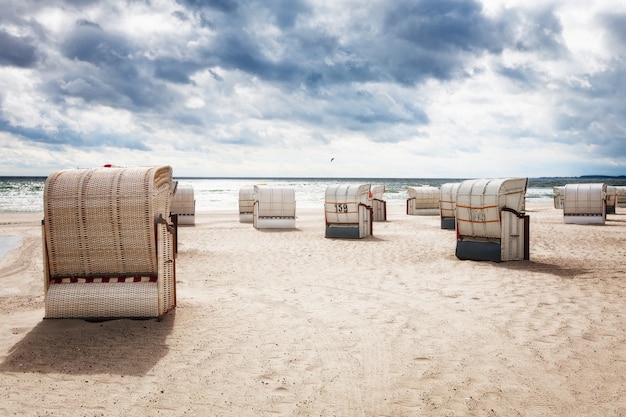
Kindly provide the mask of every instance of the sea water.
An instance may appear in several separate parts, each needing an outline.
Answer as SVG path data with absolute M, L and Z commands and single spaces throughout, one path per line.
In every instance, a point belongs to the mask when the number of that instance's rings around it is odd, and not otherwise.
M 292 188 L 295 192 L 297 208 L 323 208 L 325 191 L 330 184 L 361 184 L 384 185 L 386 190 L 383 197 L 389 206 L 405 206 L 407 197 L 407 187 L 429 186 L 438 187 L 445 183 L 462 181 L 463 179 L 451 178 L 261 178 L 174 178 L 180 184 L 192 185 L 194 192 L 196 212 L 238 210 L 239 190 L 244 186 L 263 185 Z M 45 177 L 0 177 L 0 212 L 42 212 Z M 626 178 L 561 177 L 557 178 L 529 178 L 529 187 L 526 195 L 527 201 L 548 202 L 553 201 L 553 187 L 573 183 L 604 183 L 608 185 L 625 185 Z

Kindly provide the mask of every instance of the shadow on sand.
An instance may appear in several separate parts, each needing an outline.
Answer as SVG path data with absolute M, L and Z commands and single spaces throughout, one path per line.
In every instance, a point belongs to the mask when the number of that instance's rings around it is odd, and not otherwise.
M 140 320 L 122 319 L 103 321 L 89 321 L 77 319 L 45 319 L 36 326 L 21 340 L 12 347 L 4 361 L 0 366 L 0 372 L 23 372 L 71 374 L 75 375 L 110 374 L 133 376 L 144 376 L 168 351 L 166 340 L 172 330 L 175 319 L 175 312 L 170 312 L 160 321 L 153 319 Z
M 536 261 L 532 260 L 504 262 L 500 263 L 499 266 L 510 270 L 534 272 L 539 273 L 549 274 L 564 278 L 571 278 L 583 276 L 592 272 L 590 269 L 574 268 L 565 268 L 559 265 Z

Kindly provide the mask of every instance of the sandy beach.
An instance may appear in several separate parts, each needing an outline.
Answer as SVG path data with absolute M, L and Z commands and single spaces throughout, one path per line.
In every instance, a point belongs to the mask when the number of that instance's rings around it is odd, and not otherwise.
M 324 239 L 324 209 L 299 209 L 295 230 L 255 230 L 251 224 L 240 224 L 237 211 L 197 213 L 195 226 L 179 227 L 179 251 L 176 263 L 178 307 L 162 320 L 44 320 L 41 236 L 41 213 L 2 214 L 0 236 L 20 236 L 0 262 L 0 415 L 7 416 L 470 416 L 626 416 L 626 210 L 609 215 L 605 225 L 564 225 L 561 212 L 548 203 L 527 204 L 530 221 L 530 260 L 500 263 L 461 261 L 454 256 L 456 232 L 441 229 L 439 216 L 406 216 L 403 207 L 389 207 L 388 221 L 374 223 L 374 236 L 360 240 Z

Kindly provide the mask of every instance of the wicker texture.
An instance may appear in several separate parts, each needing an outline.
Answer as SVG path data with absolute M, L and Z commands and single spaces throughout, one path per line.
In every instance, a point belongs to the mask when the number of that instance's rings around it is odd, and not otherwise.
M 44 192 L 44 220 L 43 224 L 46 302 L 46 317 L 146 317 L 161 316 L 175 306 L 173 238 L 166 225 L 157 223 L 159 216 L 167 217 L 170 212 L 172 179 L 172 171 L 169 166 L 136 168 L 106 168 L 65 170 L 51 174 L 46 181 Z M 97 283 L 99 277 L 157 276 L 156 283 L 130 282 Z M 150 308 L 118 307 L 125 302 L 123 294 L 128 294 L 126 303 L 134 304 L 140 299 L 152 299 Z M 95 280 L 97 282 L 50 284 L 68 279 Z M 110 290 L 110 305 L 105 301 Z M 143 287 L 155 287 L 148 291 Z
M 92 317 L 103 318 L 110 317 L 113 311 L 115 317 L 159 317 L 158 286 L 152 283 L 125 283 L 121 284 L 101 283 L 73 283 L 71 284 L 57 284 L 51 285 L 47 294 L 46 318 L 85 318 Z

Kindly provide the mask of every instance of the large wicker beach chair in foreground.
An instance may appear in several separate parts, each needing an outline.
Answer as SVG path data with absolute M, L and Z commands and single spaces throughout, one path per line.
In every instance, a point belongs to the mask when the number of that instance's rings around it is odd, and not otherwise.
M 43 247 L 45 304 L 45 318 L 160 318 L 176 307 L 175 274 L 174 229 L 169 222 L 172 193 L 172 170 L 168 165 L 159 167 L 74 169 L 55 172 L 47 178 L 44 191 Z

